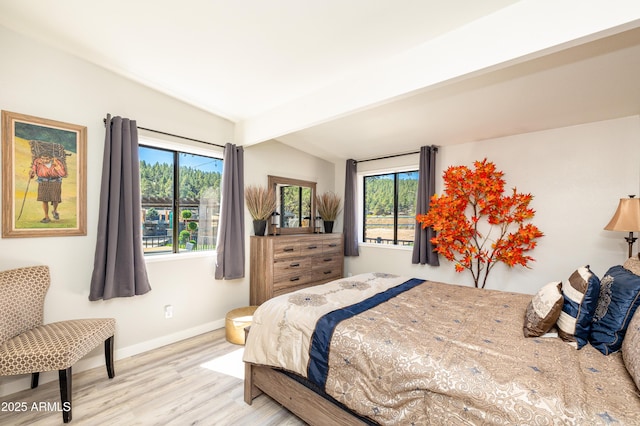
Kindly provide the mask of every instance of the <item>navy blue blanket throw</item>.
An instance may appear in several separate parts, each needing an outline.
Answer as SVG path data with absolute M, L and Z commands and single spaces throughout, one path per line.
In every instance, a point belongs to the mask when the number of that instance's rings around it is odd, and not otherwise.
M 307 378 L 324 390 L 328 373 L 328 363 L 330 344 L 334 330 L 341 321 L 345 320 L 364 312 L 381 304 L 402 293 L 422 284 L 424 280 L 413 278 L 399 285 L 357 303 L 328 313 L 319 319 L 316 325 L 311 341 L 309 362 L 307 370 Z

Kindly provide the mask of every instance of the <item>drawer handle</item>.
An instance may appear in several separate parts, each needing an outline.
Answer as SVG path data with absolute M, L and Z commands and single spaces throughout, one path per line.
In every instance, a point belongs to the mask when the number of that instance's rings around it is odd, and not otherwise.
M 313 249 L 317 249 L 317 246 L 315 245 L 311 245 L 313 246 L 308 246 L 308 249 L 311 249 L 309 250 Z
M 332 261 L 332 258 L 327 258 L 323 259 L 324 262 L 328 262 Z
M 291 263 L 289 266 L 293 268 L 301 266 L 300 265 L 300 263 Z
M 336 243 L 333 243 L 329 244 L 329 247 L 337 247 L 337 244 Z
M 292 247 L 286 247 L 282 250 L 285 252 L 293 252 L 294 250 L 294 248 Z
M 323 272 L 325 276 L 326 275 L 333 273 L 332 272 L 330 269 L 329 271 L 325 271 Z
M 300 279 L 300 277 L 294 277 L 289 280 L 289 281 L 293 282 L 301 280 Z

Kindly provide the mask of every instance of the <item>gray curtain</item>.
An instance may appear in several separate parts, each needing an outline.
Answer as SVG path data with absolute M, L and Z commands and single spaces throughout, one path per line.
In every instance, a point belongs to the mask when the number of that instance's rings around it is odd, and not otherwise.
M 243 148 L 227 142 L 224 149 L 223 175 L 221 185 L 221 197 L 220 214 L 216 248 L 217 255 L 215 273 L 215 279 L 234 279 L 244 277 L 245 253 L 244 198 L 244 179 Z
M 344 213 L 344 227 L 343 231 L 344 237 L 344 256 L 359 256 L 358 240 L 357 211 L 357 188 L 356 184 L 357 176 L 357 162 L 350 158 L 346 163 L 345 190 Z
M 430 201 L 435 192 L 435 171 L 437 147 L 433 146 L 423 146 L 420 150 L 418 186 L 418 193 L 416 207 L 416 214 L 426 214 L 429 209 Z M 439 261 L 438 256 L 431 241 L 435 233 L 432 228 L 424 229 L 416 222 L 412 259 L 412 264 L 427 264 L 433 266 L 439 266 Z
M 98 231 L 93 272 L 90 287 L 89 300 L 110 299 L 116 297 L 127 297 L 144 294 L 151 290 L 146 269 L 142 245 L 140 185 L 137 127 L 135 121 L 124 118 L 107 116 L 105 123 L 106 130 L 98 223 Z

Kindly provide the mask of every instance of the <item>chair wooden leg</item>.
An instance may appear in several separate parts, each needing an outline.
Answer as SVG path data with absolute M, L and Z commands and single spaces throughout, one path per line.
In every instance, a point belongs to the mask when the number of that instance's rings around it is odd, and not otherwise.
M 32 372 L 31 385 L 31 389 L 34 389 L 38 387 L 39 381 L 39 372 L 34 372 L 33 374 Z
M 114 368 L 114 359 L 113 355 L 114 351 L 114 335 L 105 340 L 104 344 L 105 354 L 105 359 L 108 376 L 111 380 L 115 375 Z
M 59 370 L 59 380 L 61 400 L 62 408 L 63 422 L 66 423 L 70 422 L 72 418 L 72 369 L 73 368 L 69 367 L 66 369 Z

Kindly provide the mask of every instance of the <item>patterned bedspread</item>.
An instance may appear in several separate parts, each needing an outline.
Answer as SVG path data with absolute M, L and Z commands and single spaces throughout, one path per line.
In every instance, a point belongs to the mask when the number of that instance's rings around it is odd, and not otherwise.
M 294 372 L 315 382 L 330 395 L 354 411 L 381 424 L 470 424 L 536 425 L 553 424 L 640 424 L 640 393 L 625 369 L 620 353 L 605 356 L 590 346 L 578 350 L 557 338 L 524 338 L 522 333 L 523 315 L 532 296 L 417 280 L 385 274 L 371 273 L 343 279 L 278 297 L 265 302 L 255 313 L 245 349 L 244 361 L 277 367 Z M 384 301 L 387 291 L 394 293 Z

